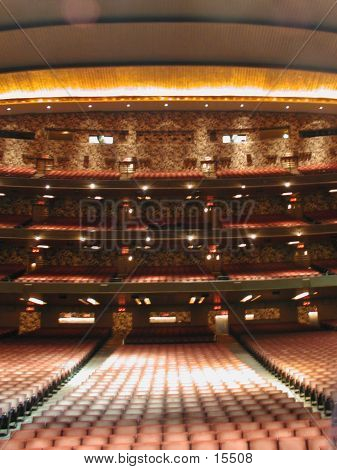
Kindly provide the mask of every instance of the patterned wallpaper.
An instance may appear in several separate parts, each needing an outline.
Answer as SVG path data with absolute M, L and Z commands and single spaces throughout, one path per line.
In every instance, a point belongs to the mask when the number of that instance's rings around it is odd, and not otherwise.
M 254 320 L 276 320 L 280 319 L 280 309 L 278 308 L 257 308 L 253 309 L 246 309 L 245 312 L 246 315 L 254 315 Z
M 113 333 L 117 335 L 123 335 L 127 334 L 132 330 L 133 324 L 133 316 L 131 312 L 113 312 L 112 317 Z
M 32 311 L 25 311 L 20 313 L 19 320 L 19 334 L 23 334 L 34 331 L 40 328 L 41 326 L 41 314 L 40 312 Z
M 337 144 L 337 136 L 319 137 L 308 139 L 300 139 L 298 132 L 302 130 L 337 127 L 337 116 L 327 115 L 228 112 L 202 112 L 181 112 L 97 113 L 93 112 L 82 114 L 71 113 L 67 114 L 4 116 L 0 118 L 0 130 L 11 130 L 32 131 L 36 132 L 36 140 L 30 141 L 7 139 L 0 139 L 0 158 L 5 165 L 22 166 L 24 156 L 49 155 L 55 159 L 56 167 L 65 168 L 83 168 L 84 160 L 89 157 L 89 168 L 102 169 L 108 167 L 117 168 L 117 161 L 126 157 L 137 157 L 139 162 L 138 169 L 169 170 L 176 171 L 187 167 L 193 161 L 216 156 L 230 163 L 230 168 L 242 168 L 247 166 L 247 155 L 251 155 L 253 167 L 265 166 L 269 163 L 279 165 L 281 157 L 292 153 L 303 154 L 312 153 L 309 163 L 325 163 L 334 159 L 334 149 Z M 102 129 L 108 130 L 127 131 L 125 142 L 118 140 L 114 145 L 96 145 L 87 143 L 89 134 Z M 210 137 L 210 131 L 218 130 L 218 135 L 229 131 L 245 133 L 245 129 L 250 129 L 248 141 L 243 144 L 223 144 L 218 141 L 213 142 Z M 257 128 L 290 127 L 290 139 L 260 140 Z M 51 140 L 46 139 L 45 128 L 76 129 L 74 140 L 70 142 Z M 150 138 L 143 138 L 142 133 L 150 131 Z

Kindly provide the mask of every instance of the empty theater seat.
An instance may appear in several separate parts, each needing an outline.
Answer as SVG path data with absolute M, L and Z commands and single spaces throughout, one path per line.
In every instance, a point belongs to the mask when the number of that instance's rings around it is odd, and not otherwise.
M 79 266 L 78 266 L 44 266 L 31 273 L 28 273 L 18 278 L 15 282 L 61 282 L 84 283 L 107 282 L 111 280 L 115 275 L 115 269 L 112 267 Z
M 90 180 L 94 179 L 101 180 L 114 180 L 120 178 L 120 173 L 116 171 L 112 170 L 51 170 L 46 173 L 46 177 L 53 179 L 86 179 Z
M 218 178 L 225 178 L 246 177 L 251 177 L 274 176 L 278 176 L 285 175 L 289 174 L 289 170 L 281 167 L 275 167 L 269 166 L 271 167 L 254 168 L 241 170 L 237 169 L 219 169 L 216 174 Z
M 126 278 L 127 282 L 142 282 L 146 283 L 155 282 L 182 282 L 203 281 L 207 281 L 215 279 L 214 275 L 204 272 L 204 270 L 195 266 L 157 266 L 153 267 L 140 267 L 131 275 Z
M 328 419 L 322 420 L 317 413 L 299 403 L 251 368 L 230 350 L 235 343 L 229 339 L 227 344 L 188 344 L 132 346 L 124 345 L 112 354 L 82 382 L 73 387 L 59 399 L 45 404 L 40 416 L 33 417 L 32 423 L 23 424 L 21 430 L 13 433 L 10 439 L 1 443 L 1 448 L 26 449 L 60 449 L 89 450 L 93 449 L 116 450 L 208 450 L 313 449 L 332 448 L 327 427 L 322 428 L 322 422 L 330 424 Z M 302 427 L 294 424 L 301 423 Z
M 333 405 L 331 399 L 331 394 L 336 388 L 335 364 L 337 359 L 337 337 L 335 331 L 317 331 L 309 332 L 283 334 L 257 335 L 257 342 L 246 335 L 241 336 L 241 340 L 250 351 L 267 367 L 276 375 L 298 392 L 302 396 L 328 414 L 331 414 Z
M 78 341 L 78 336 L 73 338 L 66 335 L 55 337 L 43 337 L 40 332 L 40 337 L 16 337 L 1 338 L 0 347 L 0 432 L 6 432 L 11 424 L 16 422 L 18 418 L 23 417 L 35 407 L 70 375 L 79 368 L 89 356 L 93 353 L 94 349 L 101 340 L 97 338 L 85 339 L 81 342 Z M 23 434 L 25 438 L 32 434 L 32 430 Z
M 0 176 L 19 177 L 24 177 L 28 178 L 33 176 L 36 174 L 36 170 L 32 168 L 26 167 L 12 167 L 0 166 Z

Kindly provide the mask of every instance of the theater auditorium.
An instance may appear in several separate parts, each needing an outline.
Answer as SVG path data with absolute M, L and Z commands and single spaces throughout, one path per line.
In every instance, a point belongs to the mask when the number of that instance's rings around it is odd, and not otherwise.
M 5 0 L 0 6 L 0 450 L 175 451 L 334 450 L 337 444 L 333 417 L 337 410 L 337 307 L 337 8 L 332 0 L 311 1 L 221 0 L 194 1 L 120 0 Z

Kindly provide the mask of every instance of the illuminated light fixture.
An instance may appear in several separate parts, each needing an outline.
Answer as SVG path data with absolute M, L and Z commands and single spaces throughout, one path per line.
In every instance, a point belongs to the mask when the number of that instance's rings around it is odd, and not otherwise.
M 208 213 L 209 209 L 206 207 L 205 209 L 204 207 L 204 212 L 207 213 Z
M 337 191 L 337 189 L 332 189 L 328 191 L 331 193 L 336 193 Z
M 299 237 L 303 236 L 302 235 L 302 234 L 299 230 L 296 235 Z
M 244 189 L 246 188 L 246 185 L 241 185 L 241 188 Z
M 144 303 L 147 305 L 151 305 L 151 301 L 149 297 L 144 297 Z
M 236 194 L 238 195 L 234 195 L 233 198 L 238 199 L 243 197 L 243 195 L 241 194 Z
M 168 107 L 169 105 L 170 104 L 166 103 L 165 102 L 164 107 Z
M 260 297 L 261 299 L 261 295 L 258 295 L 252 299 L 251 298 L 251 302 L 253 302 L 259 299 Z
M 211 254 L 208 254 L 206 257 L 207 260 L 211 260 L 212 257 Z
M 50 185 L 46 185 L 45 188 L 46 189 L 50 189 Z
M 29 297 L 28 301 L 35 304 L 40 305 L 46 305 L 46 301 L 45 303 L 43 300 L 33 297 Z
M 286 182 L 285 181 L 284 186 L 288 188 L 289 186 L 290 188 L 291 183 L 290 182 Z
M 198 304 L 202 304 L 206 298 L 205 294 L 204 296 L 203 294 L 198 301 Z
M 133 209 L 131 208 L 129 208 L 128 211 L 128 213 L 132 214 L 133 213 Z
M 246 296 L 239 301 L 242 302 L 243 302 L 243 303 L 248 301 L 252 299 L 253 297 L 254 296 L 250 294 Z
M 94 105 L 90 104 L 89 103 L 88 108 L 92 108 L 93 106 Z
M 78 301 L 83 304 L 85 305 L 89 305 L 89 303 L 84 299 L 83 298 L 79 298 Z
M 128 103 L 126 106 L 128 108 L 132 107 L 130 106 L 132 105 Z
M 216 260 L 219 261 L 220 259 L 220 255 L 216 255 Z
M 244 104 L 240 104 L 240 107 L 243 108 L 244 106 Z
M 256 239 L 257 237 L 257 235 L 255 234 L 251 234 L 250 237 L 252 239 Z
M 145 239 L 146 242 L 150 242 L 151 241 L 151 237 L 147 236 Z
M 143 247 L 145 248 L 143 249 L 148 250 L 152 248 L 148 245 L 147 245 Z
M 149 186 L 146 185 L 142 186 L 142 190 L 145 191 L 149 190 L 148 189 L 148 187 Z
M 95 189 L 96 187 L 97 186 L 93 183 L 92 183 L 89 185 L 90 189 Z
M 204 108 L 208 108 L 209 106 L 209 104 L 207 102 L 204 106 L 206 107 Z
M 85 242 L 86 240 L 86 238 L 85 237 L 81 237 L 78 239 L 82 242 Z
M 97 245 L 94 245 L 90 247 L 92 248 L 90 249 L 95 250 L 100 250 L 101 247 Z
M 312 294 L 314 295 L 318 295 L 318 292 L 316 291 Z
M 47 109 L 51 109 L 51 105 L 47 105 L 46 108 Z
M 282 137 L 284 138 L 282 139 L 289 139 L 289 134 L 285 132 Z
M 30 265 L 32 269 L 35 269 L 37 265 L 34 261 L 33 263 L 30 264 L 32 265 Z
M 191 189 L 195 186 L 193 184 L 189 183 L 187 185 L 187 189 Z
M 95 196 L 94 199 L 97 200 L 101 200 L 104 198 L 101 196 Z
M 309 296 L 309 292 L 303 292 L 299 294 L 298 294 L 294 297 L 291 299 L 295 300 L 299 300 L 308 296 Z
M 7 111 L 11 111 L 13 109 L 11 107 L 7 107 L 6 110 Z
M 194 304 L 195 303 L 197 298 L 195 297 L 197 296 L 192 296 L 189 301 L 189 304 Z
M 289 244 L 287 245 L 297 245 L 301 242 L 299 241 L 291 241 L 287 243 Z
M 238 245 L 239 248 L 243 248 L 247 246 L 247 244 L 246 243 L 242 243 Z
M 134 299 L 137 305 L 142 305 L 142 302 L 140 298 L 139 297 L 135 297 Z
M 185 198 L 188 200 L 192 199 L 192 195 L 189 195 Z
M 194 240 L 194 235 L 189 235 L 187 238 L 188 241 L 190 242 Z
M 290 196 L 294 194 L 291 192 L 285 192 L 280 195 L 282 196 Z
M 89 297 L 85 300 L 90 304 L 96 306 L 100 304 L 96 299 Z
M 54 199 L 56 197 L 52 195 L 43 195 L 43 198 L 52 199 Z
M 37 248 L 42 249 L 48 249 L 51 247 L 48 245 L 37 245 Z
M 255 318 L 253 313 L 248 314 L 247 312 L 245 315 L 245 320 L 247 321 L 251 321 L 255 319 L 253 318 Z
M 320 106 L 319 109 L 320 110 L 324 109 L 324 107 L 322 106 Z
M 308 250 L 304 251 L 304 256 L 308 256 L 308 251 L 306 251 Z
M 4 197 L 5 195 L 5 193 L 0 193 L 0 197 Z
M 37 241 L 39 241 L 41 238 L 42 237 L 37 235 L 33 238 Z
M 133 260 L 133 256 L 129 256 L 128 259 L 128 261 L 132 261 Z
M 290 204 L 288 204 L 287 209 L 290 210 L 292 209 L 292 205 Z
M 290 107 L 288 104 L 285 108 L 285 109 L 289 109 Z

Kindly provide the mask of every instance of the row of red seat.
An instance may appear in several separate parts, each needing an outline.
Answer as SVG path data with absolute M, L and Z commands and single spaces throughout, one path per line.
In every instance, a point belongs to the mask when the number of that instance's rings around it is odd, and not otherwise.
M 110 170 L 50 170 L 45 176 L 49 178 L 58 179 L 80 179 L 80 178 L 92 180 L 92 179 L 103 180 L 112 180 L 120 178 L 120 174 L 118 171 Z
M 282 334 L 258 335 L 253 340 L 247 335 L 242 336 L 241 340 L 250 351 L 269 369 L 304 397 L 330 415 L 333 407 L 332 394 L 336 392 L 336 375 L 335 366 L 337 359 L 337 337 L 335 331 L 317 331 L 313 332 Z
M 318 271 L 310 268 L 300 267 L 294 264 L 288 263 L 259 263 L 251 264 L 233 263 L 233 264 L 224 266 L 222 271 L 228 275 L 229 279 L 238 280 L 262 280 L 282 278 L 307 277 L 313 277 L 321 275 Z
M 337 172 L 337 164 L 335 163 L 324 163 L 320 164 L 316 164 L 303 166 L 298 167 L 298 171 L 301 173 L 306 174 L 327 173 L 330 173 Z
M 84 283 L 109 282 L 116 274 L 115 268 L 102 266 L 43 266 L 35 271 L 23 275 L 15 280 L 15 282 L 61 282 Z
M 232 352 L 233 343 L 230 339 L 227 344 L 123 346 L 110 356 L 85 380 L 56 401 L 45 404 L 40 416 L 34 416 L 31 423 L 23 424 L 21 430 L 14 433 L 9 441 L 3 441 L 2 449 L 24 449 L 143 450 L 147 449 L 188 450 L 224 449 L 228 450 L 267 449 L 323 449 L 332 447 L 329 436 L 330 421 L 321 419 L 320 415 L 277 388 L 274 383 L 255 371 Z
M 36 174 L 36 170 L 32 168 L 26 167 L 14 167 L 0 166 L 0 176 L 19 177 L 31 177 L 35 175 Z
M 183 171 L 173 171 L 168 172 L 148 171 L 139 171 L 135 172 L 132 176 L 133 179 L 186 179 L 191 178 L 196 179 L 200 179 L 205 177 L 205 175 L 202 171 L 198 170 L 187 170 Z
M 75 339 L 65 337 L 53 338 L 33 338 L 18 336 L 2 339 L 0 343 L 0 389 L 0 431 L 7 431 L 12 422 L 16 422 L 19 417 L 23 417 L 47 395 L 57 387 L 89 357 L 97 343 L 94 339 L 86 339 L 80 343 Z
M 156 266 L 152 267 L 140 267 L 131 275 L 126 278 L 127 282 L 146 282 L 144 283 L 153 282 L 187 282 L 208 281 L 216 279 L 213 274 L 206 272 L 197 266 Z

